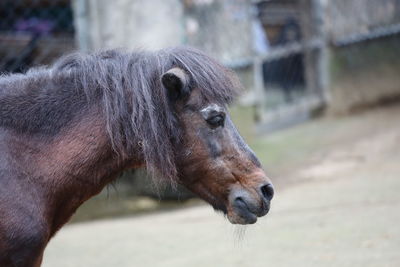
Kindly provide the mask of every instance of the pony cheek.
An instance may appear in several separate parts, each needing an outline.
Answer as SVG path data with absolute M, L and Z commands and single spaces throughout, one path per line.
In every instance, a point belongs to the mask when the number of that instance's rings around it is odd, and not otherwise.
M 192 184 L 187 188 L 199 197 L 211 205 L 214 209 L 218 211 L 222 211 L 225 214 L 227 214 L 227 196 L 225 197 L 223 193 L 224 192 L 219 192 L 219 187 L 208 180 L 204 179 L 200 179 L 197 183 L 193 184 Z

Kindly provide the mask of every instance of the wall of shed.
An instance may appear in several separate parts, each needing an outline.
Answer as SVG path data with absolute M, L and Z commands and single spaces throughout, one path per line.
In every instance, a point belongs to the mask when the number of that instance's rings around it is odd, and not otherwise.
M 87 51 L 110 48 L 127 48 L 129 49 L 142 48 L 153 50 L 176 45 L 182 43 L 184 38 L 183 15 L 183 7 L 180 0 L 154 0 L 150 1 L 142 0 L 74 0 L 75 23 L 75 27 L 77 31 L 77 38 L 80 49 Z
M 73 0 L 73 4 L 77 42 L 80 49 L 84 51 L 121 47 L 130 49 L 143 48 L 152 50 L 184 44 L 196 47 L 223 62 L 231 62 L 252 56 L 250 0 L 153 0 L 149 1 L 143 0 Z
M 330 89 L 331 99 L 327 109 L 332 113 L 345 113 L 355 109 L 372 105 L 377 104 L 382 101 L 388 101 L 400 97 L 400 35 L 371 40 L 341 47 L 332 47 L 330 50 L 330 70 L 331 76 Z

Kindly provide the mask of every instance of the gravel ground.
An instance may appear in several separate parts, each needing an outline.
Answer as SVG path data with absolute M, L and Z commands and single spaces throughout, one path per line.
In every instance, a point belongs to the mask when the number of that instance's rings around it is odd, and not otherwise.
M 317 266 L 365 267 L 388 266 L 400 266 L 400 106 L 371 111 L 354 117 L 357 127 L 349 123 L 349 135 L 354 137 L 356 128 L 363 129 L 354 142 L 345 142 L 328 149 L 321 148 L 306 165 L 291 173 L 291 179 L 301 181 L 286 188 L 279 183 L 270 214 L 260 220 L 255 225 L 243 227 L 230 225 L 221 215 L 216 214 L 207 205 L 137 217 L 81 223 L 69 225 L 62 229 L 50 243 L 45 254 L 43 267 L 88 267 L 92 266 L 123 267 L 143 266 L 184 267 L 208 266 L 212 267 Z

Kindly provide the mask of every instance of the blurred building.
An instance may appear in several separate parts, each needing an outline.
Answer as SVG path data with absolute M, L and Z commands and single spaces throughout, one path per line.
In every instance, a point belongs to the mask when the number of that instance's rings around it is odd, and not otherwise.
M 84 50 L 88 50 L 119 47 L 134 48 L 159 49 L 165 47 L 184 44 L 198 47 L 213 56 L 223 61 L 227 61 L 250 56 L 251 39 L 249 33 L 249 2 L 241 0 L 183 0 L 154 0 L 150 1 L 140 0 L 120 0 L 112 1 L 98 0 L 74 0 L 74 6 L 77 30 L 78 45 Z M 237 33 L 241 33 L 241 38 L 237 39 Z
M 317 110 L 326 109 L 334 113 L 346 112 L 360 106 L 372 104 L 383 99 L 392 98 L 399 94 L 398 70 L 400 19 L 400 0 L 203 0 L 117 0 L 113 1 L 97 0 L 2 0 L 0 4 L 0 72 L 21 72 L 32 66 L 49 63 L 63 54 L 75 49 L 87 51 L 117 47 L 153 49 L 183 44 L 197 47 L 237 71 L 249 92 L 239 100 L 255 107 L 255 117 L 260 125 L 271 125 L 275 128 L 307 119 Z
M 400 49 L 400 0 L 376 0 L 370 1 L 354 0 L 350 1 L 344 0 L 335 0 L 334 4 L 330 4 L 326 14 L 330 57 L 329 66 L 330 82 L 329 89 L 331 95 L 329 104 L 331 112 L 338 113 L 344 113 L 362 107 L 399 99 L 400 92 Z

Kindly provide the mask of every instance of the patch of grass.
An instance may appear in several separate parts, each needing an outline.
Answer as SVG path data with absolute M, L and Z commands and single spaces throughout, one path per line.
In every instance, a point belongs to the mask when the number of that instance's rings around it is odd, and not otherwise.
M 254 108 L 252 107 L 235 105 L 235 106 L 230 107 L 229 111 L 231 116 L 232 120 L 236 126 L 239 131 L 241 135 L 245 140 L 247 142 L 248 142 L 256 137 L 255 132 L 255 123 L 256 125 L 254 118 Z

